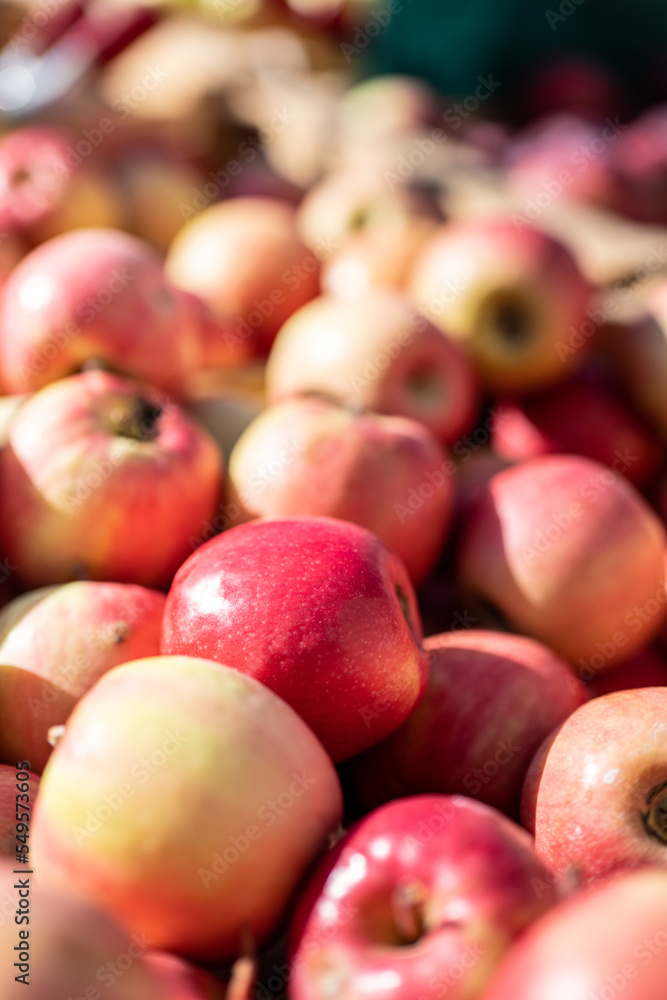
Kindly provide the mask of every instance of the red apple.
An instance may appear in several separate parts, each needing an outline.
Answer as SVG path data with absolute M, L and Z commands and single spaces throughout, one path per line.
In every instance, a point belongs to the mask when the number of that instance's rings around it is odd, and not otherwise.
M 232 451 L 229 468 L 230 506 L 237 505 L 243 521 L 256 516 L 316 515 L 340 518 L 370 529 L 400 557 L 415 584 L 426 576 L 440 555 L 451 520 L 456 467 L 429 429 L 412 420 L 356 412 L 315 396 L 283 401 L 264 410 L 243 433 Z
M 667 975 L 667 903 L 667 875 L 662 871 L 633 872 L 604 881 L 564 901 L 533 924 L 510 950 L 493 979 L 482 1000 L 612 1000 L 621 997 L 625 1000 L 663 1000 L 665 979 Z
M 493 476 L 467 518 L 460 553 L 460 575 L 468 594 L 489 603 L 516 628 L 542 641 L 578 667 L 606 670 L 646 645 L 660 629 L 667 609 L 665 586 L 665 532 L 657 516 L 626 479 L 602 465 L 577 456 L 548 455 L 526 461 Z
M 425 690 L 427 660 L 419 644 L 422 632 L 414 591 L 402 562 L 365 528 L 330 518 L 306 516 L 257 520 L 231 529 L 196 550 L 177 573 L 167 598 L 161 641 L 161 652 L 203 656 L 224 663 L 264 683 L 292 706 L 313 730 L 336 761 L 349 757 L 385 737 L 403 722 Z
M 656 472 L 662 461 L 662 449 L 654 437 L 611 388 L 592 378 L 578 378 L 519 400 L 503 400 L 501 404 L 504 419 L 495 428 L 492 440 L 494 450 L 508 461 L 516 461 L 544 454 L 560 453 L 579 454 L 613 468 L 637 486 L 644 486 Z
M 48 700 L 50 684 L 78 699 L 109 669 L 128 660 L 158 655 L 159 636 L 165 600 L 165 594 L 136 585 L 87 581 L 79 581 L 26 594 L 15 599 L 0 612 L 0 662 L 29 669 L 50 683 L 44 690 Z
M 191 220 L 176 234 L 169 250 L 166 265 L 167 274 L 176 286 L 200 296 L 210 307 L 216 317 L 230 328 L 230 337 L 242 350 L 249 339 L 257 353 L 266 353 L 280 327 L 295 310 L 317 294 L 320 257 L 317 247 L 313 253 L 301 243 L 296 230 L 294 206 L 279 199 L 242 197 L 211 205 Z
M 190 310 L 180 294 L 165 279 L 157 252 L 138 238 L 112 229 L 84 229 L 66 233 L 37 247 L 20 262 L 7 281 L 0 302 L 0 374 L 7 392 L 30 392 L 78 370 L 87 363 L 96 362 L 141 379 L 177 395 L 182 394 L 187 377 L 199 364 L 199 333 Z
M 596 698 L 576 710 L 538 751 L 527 775 L 522 802 L 522 823 L 534 833 L 536 849 L 547 866 L 557 875 L 572 875 L 583 882 L 595 880 L 619 869 L 667 865 L 667 793 L 667 753 L 664 732 L 667 707 L 667 687 L 619 691 Z
M 358 1000 L 372 996 L 377 1000 L 390 997 L 446 996 L 450 1000 L 473 1000 L 480 997 L 498 962 L 516 936 L 556 901 L 553 887 L 536 894 L 535 884 L 543 885 L 548 877 L 525 831 L 489 807 L 458 796 L 421 796 L 393 802 L 366 816 L 322 862 L 300 900 L 291 931 L 292 956 L 289 994 L 292 1000 L 329 1000 L 333 995 Z
M 52 752 L 52 745 L 47 741 L 52 727 L 62 725 L 69 716 L 76 703 L 77 699 L 29 669 L 7 665 L 0 662 L 0 762 L 12 766 L 18 761 L 26 761 L 33 773 L 41 774 Z
M 519 227 L 506 218 L 474 218 L 445 224 L 437 230 L 413 265 L 411 292 L 420 311 L 445 331 L 465 344 L 487 386 L 495 390 L 522 390 L 541 387 L 562 378 L 582 357 L 583 346 L 590 342 L 584 331 L 593 321 L 585 313 L 592 293 L 573 256 L 563 245 L 534 227 Z
M 149 950 L 144 957 L 144 962 L 161 988 L 161 1000 L 225 1000 L 226 995 L 224 985 L 204 970 L 167 951 Z
M 424 423 L 446 443 L 451 444 L 472 427 L 478 405 L 478 388 L 470 364 L 460 350 L 412 307 L 408 299 L 398 292 L 387 289 L 373 291 L 350 300 L 340 300 L 330 296 L 322 296 L 298 311 L 282 328 L 271 352 L 266 375 L 268 400 L 274 402 L 307 392 L 319 392 L 333 396 L 350 405 L 387 414 L 406 416 Z
M 543 740 L 587 698 L 585 685 L 573 675 L 568 665 L 542 644 L 521 636 L 475 629 L 449 632 L 427 638 L 423 645 L 430 655 L 429 680 L 425 696 L 398 731 L 350 763 L 354 787 L 364 806 L 371 807 L 399 796 L 423 793 L 457 793 L 468 795 L 517 817 L 523 782 L 533 756 Z
M 95 157 L 81 161 L 75 149 L 76 139 L 65 131 L 50 125 L 25 125 L 14 129 L 0 137 L 0 229 L 5 233 L 19 234 L 36 244 L 67 231 L 81 227 L 121 226 L 123 222 L 123 207 L 110 179 Z
M 159 984 L 142 960 L 150 942 L 145 935 L 125 935 L 96 905 L 84 903 L 68 890 L 55 891 L 42 885 L 27 865 L 27 871 L 16 872 L 17 864 L 0 858 L 0 952 L 2 956 L 3 1000 L 19 1000 L 28 996 L 31 1000 L 95 998 L 109 1000 L 165 1000 Z
M 633 402 L 657 430 L 663 442 L 667 437 L 667 404 L 664 391 L 664 385 L 667 378 L 667 281 L 660 281 L 648 297 L 646 304 L 648 311 L 628 322 L 605 325 L 603 345 L 610 356 Z
M 17 853 L 29 854 L 30 843 L 29 836 L 30 821 L 39 786 L 39 776 L 21 768 L 17 768 L 16 763 L 25 763 L 19 760 L 12 765 L 0 764 L 0 856 L 11 857 L 15 862 L 14 867 L 21 868 Z M 28 852 L 22 850 L 27 844 Z M 30 774 L 26 782 L 24 776 Z M 17 773 L 23 777 L 17 779 Z M 2 924 L 2 919 L 0 914 L 0 927 Z M 17 833 L 22 839 L 17 840 Z M 28 789 L 24 787 L 27 783 Z
M 310 730 L 286 704 L 263 685 L 223 665 L 189 657 L 159 657 L 125 663 L 106 674 L 77 704 L 44 774 L 30 836 L 35 866 L 46 884 L 65 885 L 85 898 L 103 900 L 106 910 L 131 932 L 145 934 L 153 946 L 205 961 L 232 959 L 239 953 L 244 933 L 261 943 L 274 933 L 300 878 L 340 822 L 342 801 L 339 783 L 332 763 Z
M 213 440 L 175 404 L 148 387 L 99 371 L 90 371 L 58 381 L 34 394 L 21 408 L 10 425 L 8 445 L 0 452 L 0 546 L 15 566 L 17 576 L 28 588 L 73 580 L 79 576 L 161 587 L 167 584 L 200 535 L 204 524 L 214 516 L 221 489 L 221 456 Z

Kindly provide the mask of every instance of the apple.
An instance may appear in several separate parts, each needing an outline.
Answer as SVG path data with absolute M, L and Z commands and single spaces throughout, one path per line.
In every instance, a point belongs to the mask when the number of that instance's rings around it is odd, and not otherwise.
M 429 680 L 425 696 L 401 727 L 389 737 L 350 762 L 349 767 L 357 796 L 367 808 L 400 796 L 424 793 L 456 793 L 471 796 L 517 818 L 523 782 L 532 758 L 544 739 L 588 697 L 584 683 L 574 676 L 568 665 L 543 645 L 527 637 L 470 628 L 427 637 L 423 644 L 429 655 Z
M 162 627 L 161 653 L 203 656 L 228 665 L 264 683 L 297 711 L 337 762 L 355 754 L 388 735 L 404 721 L 425 690 L 427 662 L 420 645 L 422 631 L 414 591 L 401 560 L 367 529 L 333 518 L 304 516 L 260 519 L 231 529 L 198 548 L 179 569 L 168 595 Z
M 28 762 L 31 771 L 37 775 L 41 774 L 54 748 L 49 741 L 49 734 L 53 732 L 53 727 L 61 726 L 68 718 L 77 701 L 75 697 L 31 670 L 0 663 L 0 764 L 13 765 L 18 761 Z
M 16 860 L 17 848 L 22 849 L 24 841 L 17 841 L 17 833 L 22 837 L 28 835 L 27 844 L 29 849 L 29 828 L 31 812 L 35 802 L 39 786 L 39 776 L 28 771 L 28 791 L 24 789 L 25 779 L 17 779 L 17 773 L 24 776 L 26 771 L 15 766 L 0 764 L 0 857 L 6 856 Z M 2 923 L 2 916 L 0 912 L 0 927 Z M 21 867 L 19 862 L 15 867 Z
M 267 400 L 273 402 L 308 392 L 318 392 L 335 397 L 354 407 L 370 409 L 380 413 L 409 417 L 426 425 L 446 444 L 451 444 L 473 426 L 479 402 L 479 391 L 471 365 L 460 349 L 414 309 L 406 296 L 397 291 L 379 289 L 346 301 L 325 294 L 299 310 L 282 328 L 270 353 L 266 376 Z
M 229 507 L 237 506 L 241 520 L 260 516 L 315 515 L 339 518 L 368 528 L 400 557 L 414 584 L 422 580 L 433 567 L 443 547 L 452 516 L 456 468 L 431 431 L 418 422 L 404 418 L 359 413 L 320 397 L 303 397 L 269 406 L 246 428 L 234 447 L 229 462 Z
M 281 326 L 293 312 L 318 293 L 319 249 L 311 252 L 297 236 L 294 206 L 283 199 L 239 197 L 209 206 L 183 226 L 172 241 L 166 260 L 166 273 L 175 285 L 200 296 L 210 307 L 216 318 L 230 327 L 230 336 L 241 349 L 248 339 L 258 354 L 266 353 Z
M 29 669 L 57 688 L 78 699 L 110 668 L 127 661 L 157 655 L 165 595 L 161 592 L 130 584 L 89 581 L 79 581 L 27 593 L 16 598 L 0 612 L 0 663 Z
M 660 281 L 647 300 L 647 312 L 626 322 L 610 323 L 605 326 L 603 332 L 603 346 L 611 358 L 625 385 L 632 401 L 658 431 L 662 440 L 667 439 L 667 405 L 663 391 L 664 381 L 667 377 L 667 281 Z
M 559 453 L 579 454 L 609 466 L 616 462 L 619 472 L 639 487 L 645 485 L 656 472 L 662 461 L 662 450 L 652 434 L 611 387 L 596 379 L 579 377 L 536 394 L 517 400 L 501 400 L 504 421 L 498 422 L 492 437 L 492 445 L 497 454 L 510 461 L 516 461 L 544 454 Z
M 638 688 L 667 686 L 667 664 L 657 651 L 649 647 L 642 650 L 613 670 L 596 677 L 593 671 L 587 672 L 582 679 L 589 681 L 587 685 L 592 697 L 596 697 L 614 692 Z
M 667 162 L 667 106 L 664 102 L 650 106 L 629 123 L 609 152 L 611 163 L 618 176 L 624 195 L 621 207 L 624 212 L 634 218 L 643 222 L 663 225 L 667 224 L 667 196 L 666 192 Z
M 43 775 L 31 832 L 33 861 L 44 883 L 67 887 L 88 899 L 103 899 L 105 908 L 126 930 L 149 938 L 151 946 L 203 961 L 221 961 L 237 957 L 244 933 L 263 943 L 275 932 L 299 880 L 340 823 L 342 798 L 336 771 L 321 745 L 295 712 L 265 686 L 229 667 L 192 657 L 162 656 L 130 662 L 110 670 L 78 703 Z
M 667 755 L 665 751 L 664 722 L 667 705 L 667 687 L 654 687 L 617 691 L 591 700 L 576 710 L 541 747 L 530 766 L 525 783 L 521 805 L 522 823 L 534 833 L 537 852 L 555 875 L 571 875 L 586 884 L 619 869 L 667 865 L 665 846 L 667 839 Z
M 0 228 L 4 234 L 16 234 L 35 244 L 45 241 L 66 231 L 83 227 L 113 227 L 122 225 L 124 216 L 122 203 L 103 167 L 94 158 L 82 162 L 74 149 L 76 138 L 55 125 L 21 125 L 0 137 Z
M 199 364 L 199 335 L 192 316 L 180 294 L 167 283 L 156 250 L 130 234 L 110 229 L 79 229 L 59 236 L 35 248 L 18 264 L 6 282 L 0 302 L 0 376 L 7 392 L 21 393 L 33 391 L 94 362 L 147 381 L 171 393 L 182 395 L 187 377 Z
M 607 70 L 587 56 L 574 55 L 570 52 L 556 55 L 538 68 L 527 85 L 523 97 L 529 101 L 528 113 L 533 117 L 545 114 L 564 113 L 580 116 L 598 126 L 597 136 L 605 115 L 616 115 L 623 109 L 624 96 L 614 79 Z M 560 22 L 558 15 L 554 10 L 556 17 L 551 19 L 550 26 L 557 27 Z M 587 157 L 586 162 L 591 163 L 591 158 Z
M 667 606 L 665 587 L 665 530 L 653 510 L 626 479 L 613 470 L 580 456 L 548 455 L 528 460 L 492 476 L 465 520 L 459 555 L 460 578 L 469 598 L 491 606 L 515 628 L 543 642 L 580 669 L 607 670 L 647 645 L 662 627 Z
M 149 387 L 100 371 L 90 371 L 54 382 L 33 395 L 20 409 L 9 428 L 9 443 L 0 453 L 0 545 L 25 586 L 34 588 L 82 577 L 165 588 L 201 533 L 203 525 L 215 515 L 221 489 L 222 461 L 217 445 L 178 406 Z
M 463 342 L 483 379 L 491 390 L 520 391 L 541 387 L 559 380 L 582 359 L 584 346 L 590 343 L 581 330 L 592 321 L 587 313 L 592 291 L 569 250 L 550 236 L 531 226 L 516 226 L 508 217 L 464 219 L 444 224 L 434 234 L 415 261 L 409 285 L 417 307 L 442 330 Z
M 555 890 L 549 886 L 538 894 L 533 886 L 544 884 L 548 877 L 526 832 L 490 807 L 459 796 L 418 796 L 389 803 L 364 818 L 321 863 L 300 899 L 290 933 L 292 954 L 289 987 L 291 1000 L 318 1000 L 398 997 L 445 996 L 450 1000 L 476 1000 L 482 993 L 501 957 L 520 933 L 555 902 Z
M 420 77 L 391 73 L 387 74 L 377 74 L 350 87 L 342 96 L 339 102 L 339 112 L 343 134 L 356 143 L 362 143 L 388 135 L 408 132 L 426 126 L 434 127 L 442 117 L 442 99 L 436 90 Z
M 607 879 L 563 901 L 535 922 L 509 951 L 493 978 L 483 1000 L 591 1000 L 611 1000 L 622 996 L 624 1000 L 662 1000 L 667 966 L 666 940 L 667 908 L 666 904 L 667 876 L 663 870 L 651 870 L 627 873 Z
M 193 293 L 180 290 L 181 296 L 190 312 L 192 321 L 197 330 L 199 343 L 199 375 L 202 370 L 236 369 L 253 359 L 252 346 L 250 339 L 242 340 L 235 335 L 231 325 L 217 317 L 208 302 Z M 197 373 L 188 379 L 186 393 L 190 396 L 196 383 Z
M 56 998 L 104 997 L 108 1000 L 165 1000 L 160 987 L 142 959 L 149 944 L 144 935 L 126 935 L 94 904 L 88 904 L 66 890 L 54 890 L 42 885 L 31 871 L 33 866 L 19 866 L 0 857 L 0 952 L 2 956 L 3 1000 L 15 1000 L 27 996 L 37 1000 Z M 20 867 L 28 871 L 16 871 Z

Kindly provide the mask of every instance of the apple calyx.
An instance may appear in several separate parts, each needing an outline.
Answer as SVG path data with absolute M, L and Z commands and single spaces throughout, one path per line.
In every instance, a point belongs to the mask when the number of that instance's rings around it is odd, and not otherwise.
M 159 436 L 158 421 L 164 411 L 162 406 L 141 396 L 122 398 L 115 403 L 109 414 L 108 420 L 110 429 L 115 435 L 143 442 L 153 441 Z
M 667 781 L 664 781 L 649 791 L 646 802 L 647 810 L 642 813 L 642 819 L 646 830 L 648 834 L 667 844 Z
M 391 909 L 394 927 L 397 933 L 398 940 L 401 945 L 410 945 L 416 943 L 423 935 L 425 930 L 424 907 L 428 899 L 428 891 L 425 885 L 418 879 L 398 886 L 391 894 Z
M 514 294 L 509 291 L 504 291 L 488 297 L 481 312 L 479 327 L 482 339 L 489 339 L 503 345 L 506 350 L 519 354 L 526 351 L 534 337 L 535 321 L 527 302 L 519 293 Z

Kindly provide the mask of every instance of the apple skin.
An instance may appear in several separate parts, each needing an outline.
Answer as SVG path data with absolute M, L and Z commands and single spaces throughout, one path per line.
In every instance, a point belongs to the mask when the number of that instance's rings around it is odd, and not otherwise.
M 662 441 L 667 440 L 667 402 L 665 398 L 664 385 L 667 378 L 667 281 L 660 281 L 646 300 L 646 312 L 626 322 L 610 323 L 603 328 L 602 345 L 619 374 L 632 401 L 658 431 Z
M 349 763 L 354 788 L 362 804 L 368 808 L 401 796 L 428 793 L 469 795 L 518 819 L 522 785 L 530 763 L 542 741 L 588 697 L 584 684 L 574 676 L 568 665 L 543 645 L 525 637 L 484 630 L 459 630 L 425 638 L 424 646 L 430 657 L 427 693 L 403 725 L 396 732 Z
M 310 515 L 334 517 L 367 527 L 400 557 L 414 584 L 422 580 L 433 567 L 443 547 L 452 517 L 456 468 L 432 432 L 418 422 L 404 418 L 358 413 L 315 396 L 287 400 L 265 409 L 243 433 L 232 452 L 229 465 L 230 505 L 237 504 L 243 521 L 258 516 Z
M 592 378 L 577 378 L 521 400 L 502 400 L 500 404 L 504 418 L 493 430 L 492 445 L 497 454 L 510 461 L 518 461 L 543 454 L 561 453 L 582 455 L 613 468 L 638 487 L 646 485 L 657 471 L 662 461 L 662 451 L 654 437 L 611 388 Z
M 142 960 L 148 943 L 140 937 L 127 936 L 96 905 L 85 903 L 68 890 L 56 891 L 44 886 L 34 875 L 15 872 L 16 862 L 0 858 L 0 952 L 3 956 L 3 1000 L 19 1000 L 27 995 L 33 1000 L 51 1000 L 55 998 L 81 998 L 86 994 L 112 1000 L 164 1000 L 159 984 Z M 18 879 L 23 879 L 23 891 L 29 889 L 30 925 L 14 923 L 19 897 Z M 12 963 L 20 961 L 19 945 L 28 943 L 28 986 L 13 979 L 27 970 L 19 968 L 12 969 Z
M 623 996 L 623 1000 L 663 1000 L 667 970 L 667 954 L 664 943 L 667 920 L 667 873 L 653 869 L 623 874 L 607 879 L 565 900 L 534 923 L 510 950 L 497 971 L 483 1000 L 605 1000 Z
M 4 856 L 16 858 L 16 850 L 18 843 L 16 839 L 18 818 L 17 811 L 22 806 L 30 815 L 38 792 L 40 778 L 36 774 L 29 772 L 29 801 L 22 800 L 17 804 L 17 795 L 26 795 L 17 788 L 17 768 L 14 761 L 13 766 L 0 764 L 0 857 Z M 22 834 L 23 830 L 17 831 Z
M 594 699 L 577 709 L 539 749 L 527 773 L 521 804 L 522 824 L 534 833 L 537 853 L 557 876 L 572 875 L 585 884 L 620 869 L 667 865 L 667 827 L 664 820 L 667 815 L 667 756 L 664 737 L 664 721 L 667 708 L 667 687 L 655 687 L 614 692 Z
M 77 581 L 58 587 L 47 588 L 18 597 L 0 612 L 0 662 L 31 670 L 78 700 L 108 669 L 127 661 L 158 655 L 160 630 L 165 601 L 164 593 L 136 585 L 90 581 Z
M 72 146 L 77 144 L 74 136 L 54 126 L 30 125 L 16 128 L 0 138 L 0 228 L 3 232 L 20 235 L 35 245 L 66 231 L 83 227 L 107 227 L 122 226 L 124 213 L 121 199 L 116 193 L 110 178 L 95 158 L 79 163 L 78 167 L 70 166 Z
M 322 1000 L 336 996 L 359 1000 L 372 994 L 377 1000 L 387 997 L 447 996 L 448 1000 L 474 1000 L 479 997 L 500 959 L 515 937 L 555 902 L 556 894 L 526 832 L 493 809 L 460 796 L 419 796 L 392 802 L 363 818 L 319 865 L 298 904 L 290 931 L 291 969 L 289 992 L 291 1000 Z M 537 883 L 546 890 L 538 894 L 533 886 Z
M 505 217 L 462 220 L 445 224 L 436 231 L 414 263 L 409 286 L 417 307 L 441 329 L 466 345 L 482 379 L 491 390 L 524 391 L 558 381 L 581 359 L 584 350 L 569 343 L 583 339 L 579 328 L 587 321 L 586 308 L 590 304 L 591 289 L 570 252 L 556 240 L 533 227 L 521 228 Z
M 20 262 L 8 278 L 0 302 L 0 375 L 6 391 L 17 393 L 33 391 L 74 372 L 92 360 L 148 382 L 176 396 L 182 395 L 188 376 L 198 367 L 200 355 L 199 331 L 191 311 L 178 291 L 165 278 L 157 251 L 138 238 L 116 230 L 90 228 L 65 233 L 36 247 Z
M 298 712 L 336 761 L 352 756 L 388 735 L 404 721 L 425 690 L 428 659 L 420 646 L 422 628 L 413 587 L 399 558 L 367 529 L 332 518 L 303 516 L 258 520 L 235 527 L 199 547 L 179 569 L 167 597 L 161 637 L 161 653 L 203 656 L 226 664 L 266 684 Z
M 267 399 L 272 402 L 309 392 L 328 394 L 353 407 L 366 408 L 380 413 L 409 417 L 425 424 L 446 444 L 452 443 L 473 426 L 479 403 L 479 390 L 471 365 L 460 349 L 415 311 L 407 297 L 396 290 L 373 290 L 348 301 L 322 295 L 297 312 L 281 329 L 269 357 L 266 375 Z
M 293 312 L 318 293 L 319 257 L 302 243 L 297 234 L 294 206 L 287 201 L 269 198 L 237 197 L 209 206 L 180 229 L 170 246 L 165 266 L 167 274 L 175 285 L 200 296 L 210 307 L 216 318 L 229 326 L 232 334 L 241 344 L 249 339 L 257 354 L 266 354 L 281 325 Z
M 286 704 L 263 685 L 226 666 L 191 657 L 159 657 L 129 662 L 107 673 L 78 703 L 44 774 L 30 834 L 34 864 L 45 884 L 66 885 L 86 899 L 104 899 L 106 911 L 131 932 L 147 935 L 152 945 L 200 961 L 224 961 L 238 956 L 244 929 L 260 944 L 273 934 L 302 875 L 340 823 L 343 795 L 332 763 L 311 731 Z
M 71 581 L 84 573 L 88 578 L 165 588 L 192 547 L 191 540 L 201 534 L 203 524 L 214 517 L 221 490 L 222 460 L 216 444 L 178 406 L 149 387 L 99 371 L 90 371 L 58 381 L 34 394 L 20 409 L 9 428 L 9 443 L 0 453 L 0 544 L 25 586 L 32 588 Z
M 468 516 L 458 559 L 463 587 L 472 598 L 491 603 L 515 628 L 542 641 L 579 668 L 609 669 L 642 648 L 659 632 L 665 617 L 665 531 L 657 516 L 627 480 L 596 462 L 577 456 L 548 455 L 528 460 L 492 476 Z

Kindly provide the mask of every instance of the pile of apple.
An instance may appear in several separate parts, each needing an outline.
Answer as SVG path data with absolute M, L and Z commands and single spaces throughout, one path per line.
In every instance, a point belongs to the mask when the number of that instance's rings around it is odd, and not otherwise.
M 664 1000 L 667 971 L 667 277 L 661 277 L 663 204 L 651 213 L 639 196 L 643 179 L 623 167 L 633 146 L 651 136 L 655 176 L 667 177 L 667 160 L 645 115 L 594 168 L 610 184 L 571 185 L 553 173 L 590 124 L 554 119 L 513 138 L 472 121 L 463 137 L 433 138 L 438 100 L 420 82 L 391 78 L 352 88 L 337 102 L 342 156 L 298 197 L 277 196 L 288 180 L 265 164 L 259 191 L 213 200 L 173 234 L 168 219 L 152 246 L 108 214 L 94 161 L 72 164 L 57 128 L 18 127 L 0 140 L 0 215 L 9 240 L 0 301 L 0 996 L 45 1000 L 588 1000 Z M 587 220 L 591 201 L 604 202 L 610 233 L 628 227 L 654 251 L 611 281 L 576 231 L 553 235 L 568 213 Z M 569 189 L 541 224 L 518 212 L 517 197 L 539 205 L 536 178 Z M 424 182 L 440 169 L 460 201 Z M 467 174 L 478 179 L 474 210 L 461 193 Z M 654 224 L 620 222 L 611 210 Z

